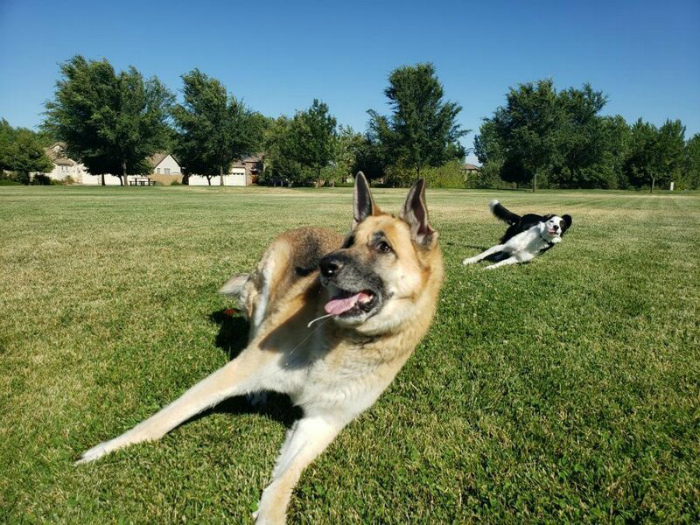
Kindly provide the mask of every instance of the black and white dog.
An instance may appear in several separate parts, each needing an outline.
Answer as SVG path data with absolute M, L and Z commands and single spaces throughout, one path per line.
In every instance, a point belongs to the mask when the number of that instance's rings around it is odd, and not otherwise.
M 491 212 L 498 218 L 506 222 L 509 226 L 499 244 L 474 257 L 463 259 L 463 265 L 473 264 L 485 259 L 495 263 L 484 269 L 493 269 L 501 266 L 527 262 L 561 242 L 563 234 L 572 226 L 572 217 L 568 215 L 550 215 L 542 216 L 534 214 L 527 214 L 522 217 L 510 211 L 500 204 L 496 199 L 490 203 Z

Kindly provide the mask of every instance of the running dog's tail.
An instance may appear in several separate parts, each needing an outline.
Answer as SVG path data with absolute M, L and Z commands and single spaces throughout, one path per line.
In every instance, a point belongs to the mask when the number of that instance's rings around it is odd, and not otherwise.
M 521 218 L 520 216 L 510 211 L 502 205 L 500 204 L 498 200 L 494 200 L 490 202 L 490 209 L 494 216 L 510 225 L 516 224 Z

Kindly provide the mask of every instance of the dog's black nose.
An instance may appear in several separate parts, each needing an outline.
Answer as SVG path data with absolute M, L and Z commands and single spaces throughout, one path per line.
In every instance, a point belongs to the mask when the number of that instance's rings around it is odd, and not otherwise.
M 342 269 L 343 263 L 339 258 L 333 255 L 327 255 L 319 262 L 321 274 L 326 278 L 330 278 L 336 275 Z

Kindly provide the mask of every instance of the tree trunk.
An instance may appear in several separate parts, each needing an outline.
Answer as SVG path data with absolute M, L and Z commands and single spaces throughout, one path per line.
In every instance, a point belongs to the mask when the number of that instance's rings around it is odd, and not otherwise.
M 208 175 L 207 178 L 209 187 L 210 185 L 211 187 L 211 176 Z
M 537 186 L 537 174 L 535 173 L 534 177 L 533 175 L 533 180 L 532 191 L 533 193 L 536 192 Z
M 105 175 L 103 174 L 101 174 L 101 184 L 102 186 L 106 186 L 105 177 Z
M 185 185 L 189 185 L 189 174 L 183 174 L 182 177 L 182 184 Z
M 650 190 L 650 194 L 654 192 L 653 191 L 655 186 L 655 177 L 652 177 L 652 184 Z
M 219 174 L 220 176 L 220 186 L 224 186 L 224 171 L 223 166 L 220 166 Z
M 122 160 L 121 167 L 122 165 L 122 176 L 120 180 L 122 186 L 127 186 L 127 165 L 126 160 Z

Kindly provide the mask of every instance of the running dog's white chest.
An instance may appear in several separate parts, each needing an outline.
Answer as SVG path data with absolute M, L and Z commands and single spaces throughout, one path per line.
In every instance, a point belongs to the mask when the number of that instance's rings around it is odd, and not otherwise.
M 542 238 L 538 230 L 538 226 L 535 226 L 526 231 L 519 234 L 508 240 L 504 247 L 504 251 L 511 253 L 527 252 L 532 254 L 536 254 L 547 246 L 547 242 Z

